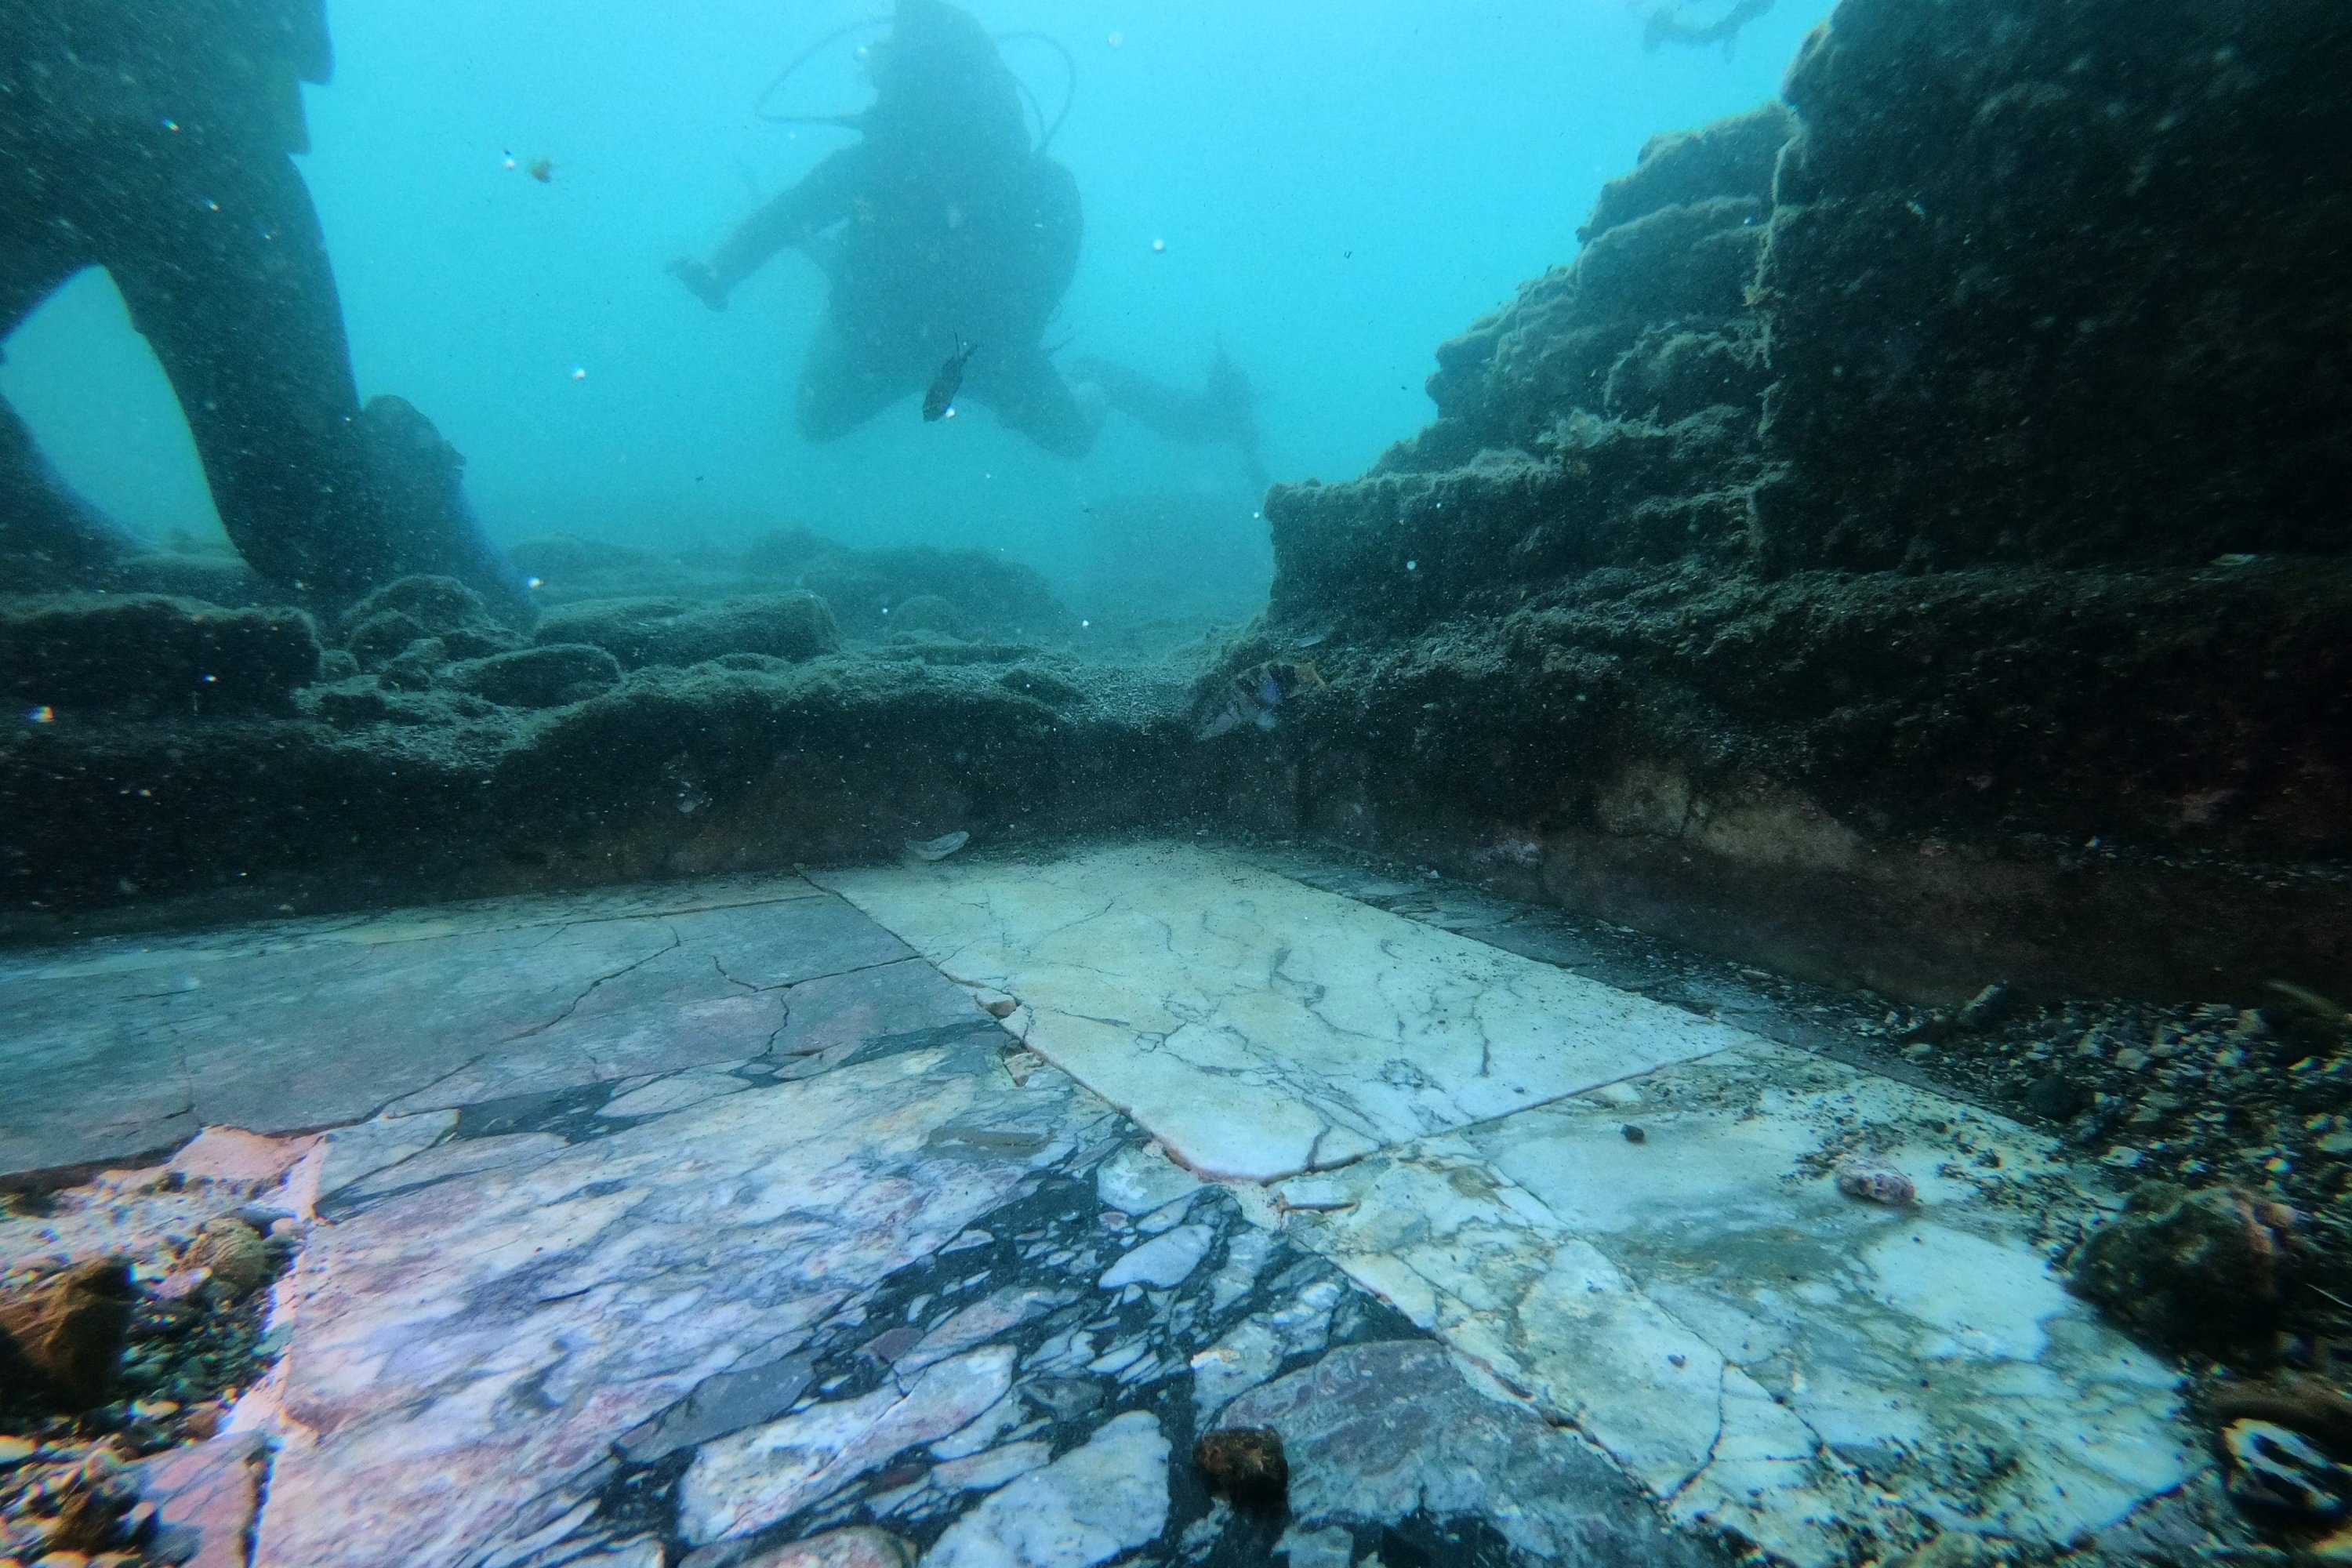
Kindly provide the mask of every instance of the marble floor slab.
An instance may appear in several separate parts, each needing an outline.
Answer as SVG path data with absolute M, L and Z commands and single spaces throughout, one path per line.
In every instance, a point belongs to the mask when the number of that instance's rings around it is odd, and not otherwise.
M 964 859 L 817 876 L 956 980 L 1020 998 L 1026 1044 L 1150 1128 L 1199 1172 L 1258 1182 L 1333 1164 L 1724 1048 L 1748 1037 L 1706 1019 L 1303 884 L 1207 848 L 1153 843 L 1083 850 L 1043 864 Z
M 425 1110 L 760 1056 L 784 1044 L 799 987 L 913 957 L 909 949 L 847 905 L 793 877 L 769 882 L 763 900 L 741 882 L 593 900 L 512 900 L 351 921 L 286 922 L 265 929 L 0 955 L 0 1039 L 17 1107 L 0 1127 L 0 1174 L 119 1157 L 167 1147 L 211 1123 L 274 1131 L 335 1125 L 386 1109 Z M 928 973 L 929 1023 L 969 1015 L 961 994 Z M 819 987 L 792 1049 L 824 1033 L 817 1020 L 840 1009 Z
M 272 1444 L 250 1562 L 257 1568 L 387 1568 L 425 1561 L 531 1568 L 617 1561 L 654 1568 L 858 1563 L 1084 1568 L 1139 1551 L 1186 1568 L 1375 1557 L 1471 1567 L 1503 1545 L 1591 1563 L 1699 1568 L 1724 1561 L 1706 1538 L 1675 1531 L 1643 1491 L 1591 1446 L 1554 1427 L 1325 1260 L 1254 1223 L 1234 1194 L 1200 1182 L 1066 1075 L 1040 1066 L 1013 1078 L 1003 1036 L 898 1048 L 851 1065 L 704 1098 L 701 1068 L 614 1096 L 606 1110 L 674 1080 L 683 1102 L 609 1134 L 526 1130 L 467 1138 L 446 1114 L 378 1120 L 316 1141 L 316 1218 L 276 1310 L 289 1343 L 275 1376 L 239 1410 Z M 1304 1480 L 1286 1514 L 1241 1513 L 1206 1491 L 1184 1458 L 1201 1431 L 1247 1418 L 1290 1432 Z
M 1795 1568 L 1859 1568 L 1953 1530 L 2042 1552 L 2113 1537 L 2209 1468 L 2177 1413 L 2179 1372 L 2126 1343 L 2056 1286 L 2045 1245 L 2103 1200 L 2044 1141 L 1998 1117 L 1191 844 L 1100 847 L 1021 867 L 976 859 L 794 879 L 488 904 L 0 957 L 0 1054 L 22 1108 L 0 1133 L 8 1169 L 129 1156 L 202 1121 L 321 1136 L 206 1141 L 300 1192 L 302 1250 L 276 1293 L 277 1369 L 239 1407 L 237 1431 L 270 1436 L 253 1568 L 378 1568 L 428 1560 L 491 1568 L 953 1568 L 1149 1562 L 1172 1568 L 1489 1568 L 1540 1563 L 1702 1568 L 1751 1549 Z M 1211 1495 L 1189 1459 L 1195 1436 L 1221 1424 L 1275 1426 L 1292 1457 L 1288 1513 L 1265 1516 Z M 121 1180 L 0 1227 L 0 1269 L 113 1240 L 142 1213 Z M 1849 1157 L 1901 1169 L 1918 1202 L 1887 1209 L 1841 1194 L 1832 1173 Z
M 1286 1230 L 1592 1437 L 1685 1520 L 1727 1528 L 1790 1562 L 1825 1563 L 1951 1529 L 2052 1546 L 2104 1531 L 2207 1466 L 2179 1416 L 2179 1371 L 2105 1327 L 2061 1286 L 2033 1233 L 2038 1218 L 2084 1201 L 2050 1142 L 1995 1117 L 1785 1047 L 1758 1043 L 1275 1188 Z M 1894 1209 L 1845 1195 L 1832 1172 L 1846 1158 L 1878 1160 L 1910 1176 L 1918 1202 Z

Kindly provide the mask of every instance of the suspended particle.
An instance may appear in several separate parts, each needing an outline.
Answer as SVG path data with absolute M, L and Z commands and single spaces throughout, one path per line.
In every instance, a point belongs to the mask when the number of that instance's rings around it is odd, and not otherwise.
M 33 707 L 26 714 L 27 721 L 37 724 L 47 724 L 54 722 L 56 715 L 51 705 L 43 704 Z
M 575 366 L 571 373 L 571 379 L 575 382 L 584 382 L 588 374 L 583 367 Z
M 1107 42 L 1109 47 L 1117 48 L 1122 47 L 1125 41 L 1123 32 L 1114 31 L 1108 36 Z
M 1151 242 L 1151 249 L 1156 254 L 1164 254 L 1167 247 L 1164 238 L 1155 237 Z

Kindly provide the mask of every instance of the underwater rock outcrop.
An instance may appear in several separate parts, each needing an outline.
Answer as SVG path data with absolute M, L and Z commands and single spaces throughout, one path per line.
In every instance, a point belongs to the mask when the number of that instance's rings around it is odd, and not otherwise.
M 667 553 L 601 541 L 560 536 L 524 541 L 511 552 L 519 567 L 531 575 L 547 603 L 561 605 L 648 595 L 697 604 L 804 590 L 822 597 L 841 635 L 855 640 L 880 639 L 902 629 L 999 640 L 1056 638 L 1077 628 L 1077 617 L 1060 603 L 1044 576 L 1034 568 L 984 551 L 919 546 L 856 550 L 801 526 L 762 534 L 742 547 Z
M 2352 526 L 2336 501 L 2352 482 L 2352 275 L 2329 261 L 2352 248 L 2351 150 L 2320 123 L 2352 58 L 2352 26 L 2324 5 L 2242 8 L 1846 0 L 1795 64 L 1783 105 L 1654 142 L 1596 205 L 1581 255 L 1438 351 L 1433 424 L 1349 484 L 1277 486 L 1267 503 L 1278 563 L 1268 623 L 1227 656 L 1230 674 L 1315 637 L 1328 689 L 1261 742 L 1257 818 L 1423 859 L 1707 947 L 1907 997 L 1956 1002 L 1999 977 L 2035 989 L 2211 994 L 2283 976 L 2336 990 L 2352 978 L 2352 897 L 2331 869 L 2352 847 Z
M 626 669 L 653 665 L 688 666 L 731 654 L 751 654 L 797 661 L 838 649 L 841 637 L 827 602 L 810 592 L 798 591 L 706 604 L 669 598 L 620 598 L 593 600 L 549 611 L 535 634 L 539 644 L 590 645 L 606 650 Z
M 2345 553 L 2352 523 L 2340 502 L 2352 465 L 2352 144 L 2332 122 L 2352 65 L 2352 26 L 2329 0 L 2241 6 L 2182 0 L 1916 5 L 1905 0 L 1847 0 L 1791 67 L 1785 90 L 1800 127 L 1778 167 L 1775 210 L 1756 290 L 1769 330 L 1773 379 L 1764 436 L 1790 475 L 1759 504 L 1760 547 L 1782 563 L 1945 568 L 1978 562 L 2200 564 L 2223 552 Z
M 236 609 L 159 596 L 117 598 L 91 594 L 19 600 L 0 610 L 0 689 L 18 710 L 65 712 L 91 710 L 127 714 L 174 716 L 212 712 L 291 710 L 291 692 L 319 678 L 322 650 L 309 616 L 294 609 Z
M 449 687 L 503 706 L 528 708 L 553 708 L 583 701 L 609 690 L 620 683 L 624 670 L 616 658 L 606 648 L 581 643 L 553 642 L 450 665 L 441 677 Z
M 2072 1287 L 2147 1341 L 2168 1350 L 2189 1349 L 2223 1356 L 2254 1348 L 2279 1323 L 2303 1249 L 2294 1212 L 2262 1195 L 2219 1187 L 2192 1192 L 2163 1183 L 2152 1183 L 2135 1194 L 2126 1212 L 2086 1238 L 2072 1262 Z
M 1087 666 L 1026 647 L 909 647 L 889 658 L 833 654 L 795 661 L 749 652 L 625 671 L 607 651 L 584 644 L 549 644 L 470 660 L 447 660 L 440 638 L 424 638 L 382 667 L 305 688 L 289 715 L 224 714 L 169 723 L 61 718 L 0 731 L 0 876 L 12 921 L 33 931 L 112 908 L 148 921 L 159 899 L 195 898 L 206 910 L 315 909 L 896 856 L 904 841 L 964 830 L 983 840 L 1181 820 L 1202 809 L 1200 780 L 1181 764 L 1190 745 L 1183 681 L 1172 672 Z

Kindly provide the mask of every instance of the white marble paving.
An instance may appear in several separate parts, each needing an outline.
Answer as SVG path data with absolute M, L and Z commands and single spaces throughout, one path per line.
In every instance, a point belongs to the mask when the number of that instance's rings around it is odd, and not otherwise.
M 2055 1544 L 2113 1523 L 2147 1498 L 2179 1484 L 2204 1462 L 2177 1414 L 2178 1373 L 2103 1326 L 2061 1287 L 2024 1226 L 2062 1180 L 2048 1142 L 1955 1102 L 1759 1041 L 1705 1061 L 1667 1068 L 1622 1092 L 1578 1098 L 1313 1177 L 1326 1202 L 1287 1210 L 1286 1228 L 1590 1436 L 1685 1519 L 1728 1528 L 1795 1563 L 1828 1563 L 1848 1554 L 1859 1525 L 1881 1544 L 1902 1545 L 1936 1526 Z M 1839 1154 L 1865 1146 L 1913 1175 L 1921 1202 L 1896 1211 L 1843 1196 L 1830 1174 Z
M 962 984 L 1019 996 L 1027 1045 L 1149 1127 L 1197 1172 L 1261 1181 L 1322 1167 L 1718 1050 L 1747 1037 L 1740 1031 L 1304 885 L 1206 848 L 1160 844 L 1088 849 L 1044 865 L 959 860 L 827 874 L 819 878 Z

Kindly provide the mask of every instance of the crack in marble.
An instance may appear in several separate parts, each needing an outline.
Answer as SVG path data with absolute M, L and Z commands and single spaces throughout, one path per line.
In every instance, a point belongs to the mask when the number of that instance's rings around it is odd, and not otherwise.
M 1085 849 L 1045 866 L 988 862 L 826 873 L 820 883 L 862 908 L 957 979 L 988 984 L 1021 998 L 1026 1014 L 1011 1030 L 1032 1050 L 1137 1116 L 1200 1171 L 1257 1181 L 1360 1158 L 1366 1152 L 1511 1112 L 1675 1059 L 1712 1053 L 1738 1032 L 1190 846 Z
M 639 969 L 659 958 L 683 948 L 684 940 L 675 928 L 665 923 L 670 939 L 668 944 L 616 969 L 594 978 L 554 1017 L 502 1037 L 497 1044 L 500 1046 L 509 1045 L 543 1034 L 572 1017 L 598 989 Z

